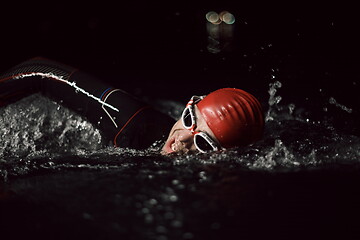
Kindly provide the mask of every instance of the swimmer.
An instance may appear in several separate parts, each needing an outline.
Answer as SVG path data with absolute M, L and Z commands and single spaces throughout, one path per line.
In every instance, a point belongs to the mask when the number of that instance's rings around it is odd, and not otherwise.
M 264 119 L 260 104 L 256 98 L 243 90 L 232 88 L 224 88 L 213 92 L 206 96 L 193 96 L 185 107 L 181 117 L 178 121 L 146 104 L 120 89 L 113 88 L 93 77 L 72 67 L 45 58 L 37 57 L 24 62 L 14 67 L 0 76 L 0 107 L 16 101 L 24 97 L 35 93 L 39 93 L 80 114 L 96 126 L 102 133 L 107 143 L 117 147 L 137 149 L 145 149 L 151 146 L 157 141 L 166 141 L 161 151 L 162 154 L 178 153 L 218 151 L 224 149 L 247 145 L 253 143 L 261 138 L 264 125 Z
M 245 146 L 255 142 L 261 138 L 263 131 L 264 123 L 264 119 L 261 106 L 258 100 L 250 94 L 242 90 L 233 88 L 224 88 L 215 91 L 206 96 L 193 96 L 188 103 L 185 108 L 180 119 L 173 126 L 162 150 L 163 153 L 183 152 L 184 153 L 197 150 L 201 152 L 216 151 L 224 149 Z

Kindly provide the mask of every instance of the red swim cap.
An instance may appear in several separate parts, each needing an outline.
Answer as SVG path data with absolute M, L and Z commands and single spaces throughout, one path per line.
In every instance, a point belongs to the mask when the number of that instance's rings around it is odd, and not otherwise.
M 223 88 L 215 91 L 211 93 L 198 103 L 197 106 L 209 127 L 213 132 L 215 136 L 220 143 L 222 147 L 228 148 L 247 145 L 260 139 L 263 133 L 264 123 L 264 118 L 261 105 L 255 97 L 248 93 L 242 90 L 233 88 Z

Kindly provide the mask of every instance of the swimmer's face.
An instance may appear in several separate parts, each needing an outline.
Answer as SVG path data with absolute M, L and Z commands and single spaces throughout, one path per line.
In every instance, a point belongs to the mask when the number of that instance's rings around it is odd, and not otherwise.
M 162 150 L 162 154 L 168 154 L 176 152 L 179 153 L 185 153 L 197 151 L 196 147 L 194 143 L 194 137 L 191 131 L 186 128 L 185 129 L 180 118 L 174 125 L 171 130 L 167 140 Z M 211 138 L 217 141 L 216 137 L 208 126 L 205 120 L 195 104 L 196 126 L 195 131 L 204 132 L 208 134 Z

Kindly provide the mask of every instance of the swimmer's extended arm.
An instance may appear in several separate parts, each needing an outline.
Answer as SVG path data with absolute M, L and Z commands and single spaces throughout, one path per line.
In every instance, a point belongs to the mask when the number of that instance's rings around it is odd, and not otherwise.
M 0 77 L 0 104 L 7 104 L 34 93 L 40 92 L 44 95 L 73 110 L 84 116 L 101 130 L 105 136 L 117 146 L 137 148 L 142 148 L 146 147 L 166 133 L 173 123 L 173 119 L 152 109 L 146 104 L 136 99 L 122 90 L 112 88 L 92 76 L 78 70 L 72 67 L 42 58 L 35 58 L 18 65 L 11 69 Z
M 60 101 L 72 109 L 76 110 L 77 112 L 84 113 L 86 111 L 87 105 L 92 96 L 94 101 L 99 99 L 98 95 L 101 89 L 109 87 L 91 76 L 81 72 L 75 68 L 53 61 L 43 58 L 37 57 L 24 62 L 14 67 L 5 73 L 0 78 L 0 98 L 3 103 L 8 103 L 28 95 L 39 92 L 48 97 L 56 101 Z

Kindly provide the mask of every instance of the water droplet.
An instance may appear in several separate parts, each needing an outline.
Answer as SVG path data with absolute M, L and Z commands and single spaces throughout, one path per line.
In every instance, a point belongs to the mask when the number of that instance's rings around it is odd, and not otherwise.
M 194 235 L 192 233 L 188 232 L 187 232 L 183 234 L 183 238 L 186 239 L 193 239 Z
M 142 210 L 142 213 L 146 214 L 149 213 L 149 209 L 147 208 L 142 208 L 141 212 Z
M 167 240 L 168 238 L 166 236 L 162 235 L 158 236 L 157 235 L 156 240 Z
M 156 205 L 158 203 L 156 199 L 150 199 L 149 202 L 149 204 L 154 205 Z
M 295 104 L 289 104 L 288 106 L 289 110 L 289 114 L 292 115 L 295 109 Z
M 144 218 L 146 224 L 147 223 L 149 224 L 153 222 L 154 218 L 152 214 L 146 214 Z
M 164 214 L 164 218 L 168 220 L 170 219 L 174 219 L 175 215 L 173 212 L 167 212 Z
M 83 218 L 87 220 L 94 220 L 94 218 L 88 213 L 84 212 L 83 214 Z
M 177 187 L 177 189 L 184 189 L 185 187 L 185 185 L 183 184 L 178 184 Z
M 175 195 L 171 195 L 169 198 L 170 201 L 172 202 L 176 202 L 178 199 L 179 198 Z
M 159 233 L 166 233 L 167 231 L 166 227 L 165 227 L 161 225 L 160 225 L 156 227 L 156 231 Z
M 174 220 L 171 222 L 171 226 L 175 228 L 178 228 L 182 227 L 182 222 L 178 220 Z

